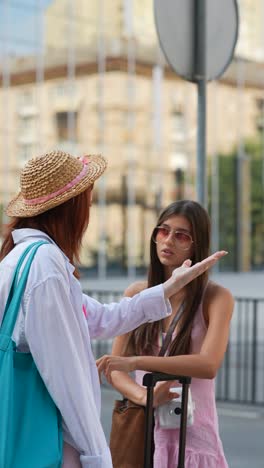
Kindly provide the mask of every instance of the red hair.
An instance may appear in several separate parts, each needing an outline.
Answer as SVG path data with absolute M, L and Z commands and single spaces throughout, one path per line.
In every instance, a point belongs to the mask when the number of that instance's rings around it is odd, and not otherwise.
M 73 265 L 81 260 L 79 258 L 82 239 L 89 222 L 90 206 L 90 196 L 91 186 L 88 189 L 60 205 L 33 217 L 21 218 L 16 217 L 6 226 L 4 240 L 0 252 L 0 261 L 14 248 L 12 233 L 13 229 L 30 228 L 40 230 L 50 236 L 65 254 Z M 75 276 L 79 277 L 78 273 L 75 269 Z

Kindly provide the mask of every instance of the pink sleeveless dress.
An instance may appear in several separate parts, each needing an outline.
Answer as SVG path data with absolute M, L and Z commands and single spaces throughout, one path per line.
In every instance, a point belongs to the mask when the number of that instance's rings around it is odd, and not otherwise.
M 194 417 L 194 422 L 192 426 L 187 427 L 185 462 L 185 468 L 229 468 L 225 458 L 222 443 L 219 436 L 218 419 L 215 401 L 215 379 L 210 380 L 206 379 L 198 379 L 192 378 L 191 387 L 192 398 L 195 404 Z M 160 428 L 156 419 L 155 426 L 154 437 L 155 441 L 154 468 L 177 468 L 179 441 L 179 429 L 166 429 Z M 207 331 L 207 327 L 205 322 L 201 303 L 196 313 L 193 325 L 191 337 L 192 341 L 191 350 L 192 354 L 197 354 L 200 350 Z M 136 382 L 142 384 L 143 371 L 136 371 Z

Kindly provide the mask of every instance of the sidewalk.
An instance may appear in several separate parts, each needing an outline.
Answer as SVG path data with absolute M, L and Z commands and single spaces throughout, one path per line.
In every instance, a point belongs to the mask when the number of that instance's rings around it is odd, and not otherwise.
M 220 431 L 226 457 L 230 468 L 263 468 L 264 454 L 263 434 L 264 428 L 264 407 L 253 407 L 249 406 L 235 405 L 228 403 L 217 403 Z
M 218 403 L 218 408 L 220 431 L 226 457 L 229 464 L 229 468 L 263 468 L 264 452 L 263 434 L 264 430 L 264 407 L 258 408 L 248 406 L 234 405 L 222 403 Z M 112 390 L 102 387 L 102 422 L 108 443 L 110 433 L 113 402 L 115 398 L 119 398 L 119 394 Z

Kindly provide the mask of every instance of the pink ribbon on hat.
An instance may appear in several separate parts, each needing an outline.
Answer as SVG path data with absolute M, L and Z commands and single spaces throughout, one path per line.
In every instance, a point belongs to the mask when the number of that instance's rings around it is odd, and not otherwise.
M 87 166 L 89 161 L 87 157 L 80 157 L 82 158 L 78 158 L 83 162 L 83 167 L 81 171 L 78 176 L 75 177 L 72 181 L 68 183 L 63 187 L 56 191 L 44 196 L 32 199 L 24 199 L 25 204 L 29 205 L 33 205 L 45 202 L 55 198 L 55 197 L 64 193 L 79 183 L 84 177 L 87 174 L 88 168 Z

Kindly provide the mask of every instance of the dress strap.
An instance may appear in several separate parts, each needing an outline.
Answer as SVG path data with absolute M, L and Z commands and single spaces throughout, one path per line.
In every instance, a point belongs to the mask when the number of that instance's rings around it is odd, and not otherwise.
M 170 325 L 168 332 L 167 331 L 165 339 L 161 347 L 159 354 L 159 356 L 164 356 L 168 348 L 172 338 L 172 336 L 177 324 L 179 321 L 183 313 L 184 309 L 184 302 L 182 302 Z

